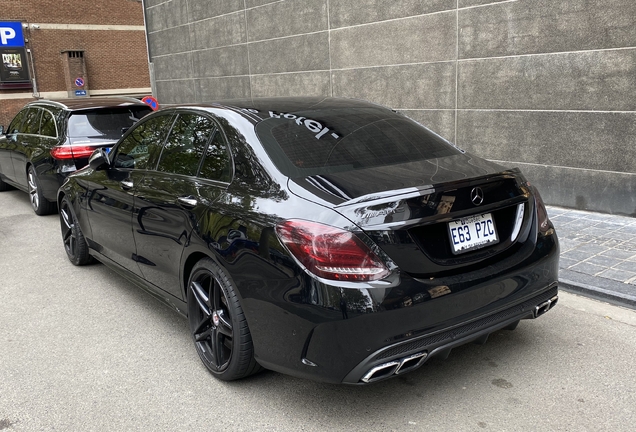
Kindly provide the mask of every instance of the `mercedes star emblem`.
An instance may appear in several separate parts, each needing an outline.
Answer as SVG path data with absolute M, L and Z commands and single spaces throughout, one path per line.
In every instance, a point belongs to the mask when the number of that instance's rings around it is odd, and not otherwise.
M 474 205 L 478 206 L 482 204 L 484 200 L 484 195 L 483 191 L 480 187 L 476 187 L 471 190 L 471 200 Z

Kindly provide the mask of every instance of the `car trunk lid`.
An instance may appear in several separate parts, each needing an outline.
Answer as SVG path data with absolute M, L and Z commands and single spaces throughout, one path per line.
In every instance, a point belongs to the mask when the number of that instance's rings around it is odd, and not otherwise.
M 451 274 L 478 266 L 527 239 L 534 210 L 534 204 L 524 178 L 517 169 L 508 170 L 496 164 L 466 154 L 385 167 L 335 173 L 290 181 L 290 191 L 309 198 L 309 192 L 323 199 L 322 203 L 346 217 L 366 233 L 401 270 L 418 277 Z M 481 239 L 477 242 L 461 242 L 459 229 L 471 230 L 472 236 L 476 236 L 475 229 L 491 229 L 495 235 L 488 239 Z

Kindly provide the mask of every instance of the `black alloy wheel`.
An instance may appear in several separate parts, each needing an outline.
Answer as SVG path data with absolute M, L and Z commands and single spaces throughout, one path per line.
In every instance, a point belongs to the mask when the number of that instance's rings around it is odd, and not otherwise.
M 188 318 L 191 331 L 197 352 L 202 361 L 211 373 L 217 378 L 228 381 L 243 378 L 262 369 L 254 359 L 252 339 L 241 307 L 232 285 L 222 269 L 211 259 L 206 258 L 198 262 L 193 269 L 188 286 Z
M 28 192 L 30 196 L 30 201 L 34 211 L 38 215 L 47 215 L 53 213 L 55 209 L 55 205 L 43 197 L 38 178 L 34 168 L 31 164 L 28 169 L 27 177 L 28 185 Z
M 68 198 L 64 197 L 61 202 L 59 215 L 63 242 L 66 253 L 71 263 L 77 266 L 85 265 L 91 261 L 88 245 L 70 205 Z

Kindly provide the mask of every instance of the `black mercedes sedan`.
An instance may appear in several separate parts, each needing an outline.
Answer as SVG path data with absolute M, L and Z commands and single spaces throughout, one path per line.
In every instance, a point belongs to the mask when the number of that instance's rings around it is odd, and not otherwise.
M 15 187 L 29 193 L 32 206 L 36 214 L 43 215 L 52 213 L 56 210 L 55 206 L 57 191 L 68 174 L 86 165 L 89 157 L 97 147 L 111 147 L 133 123 L 150 112 L 151 108 L 135 98 L 107 98 L 71 99 L 63 101 L 40 100 L 29 103 L 19 111 L 6 130 L 0 127 L 0 192 Z
M 540 317 L 557 303 L 558 239 L 538 193 L 516 168 L 506 168 L 466 153 L 427 128 L 394 111 L 368 102 L 334 98 L 276 98 L 172 107 L 148 115 L 129 130 L 109 153 L 99 148 L 90 157 L 89 166 L 70 175 L 57 194 L 63 243 L 70 262 L 82 266 L 95 258 L 170 305 L 188 319 L 195 349 L 213 376 L 227 381 L 242 378 L 265 368 L 300 377 L 334 383 L 367 384 L 415 370 L 433 356 L 446 357 L 454 347 L 470 342 L 484 343 L 491 332 L 515 328 L 521 320 Z

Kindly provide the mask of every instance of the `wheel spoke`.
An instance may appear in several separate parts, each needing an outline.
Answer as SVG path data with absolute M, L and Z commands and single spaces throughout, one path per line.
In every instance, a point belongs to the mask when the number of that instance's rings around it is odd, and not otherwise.
M 35 178 L 35 174 L 32 171 L 33 168 L 30 168 L 28 175 L 28 187 L 30 196 L 30 200 L 33 208 L 37 210 L 39 206 L 39 199 L 37 183 Z
M 232 326 L 230 322 L 223 312 L 222 310 L 218 311 L 217 312 L 219 320 L 219 324 L 217 327 L 219 332 L 226 336 L 231 338 L 232 336 Z
M 75 257 L 76 249 L 76 238 L 69 232 L 70 236 L 69 234 L 66 238 L 65 236 L 64 242 L 67 247 L 68 252 L 71 257 Z
M 200 311 L 205 315 L 206 319 L 209 319 L 211 313 L 209 305 L 209 297 L 199 282 L 194 282 L 193 280 L 190 287 L 199 306 Z
M 63 242 L 69 255 L 74 258 L 76 251 L 76 243 L 77 245 L 76 237 L 74 233 L 74 226 L 72 216 L 69 215 L 68 209 L 66 206 L 61 209 L 60 214 L 61 219 L 62 223 L 63 237 Z
M 29 188 L 32 190 L 37 190 L 37 185 L 33 174 L 29 173 L 28 178 Z
M 214 328 L 211 324 L 209 319 L 203 319 L 196 328 L 193 333 L 196 341 L 199 342 L 203 342 L 211 338 L 214 331 Z
M 212 283 L 213 285 L 213 300 L 210 305 L 214 310 L 218 310 L 221 309 L 221 300 L 222 290 L 219 283 L 214 279 Z
M 224 337 L 221 333 L 217 331 L 214 335 L 213 342 L 213 347 L 214 355 L 216 362 L 216 366 L 219 370 L 223 364 L 223 345 L 224 347 L 223 341 Z
M 66 208 L 63 208 L 60 212 L 60 214 L 65 225 L 68 230 L 72 230 L 73 226 L 73 224 L 72 224 L 68 213 L 67 212 Z
M 38 195 L 36 189 L 32 189 L 30 192 L 30 200 L 33 207 L 36 208 L 38 207 L 39 201 Z
M 223 373 L 227 368 L 232 358 L 233 348 L 233 330 L 229 304 L 223 287 L 211 272 L 204 270 L 200 270 L 192 276 L 189 289 L 188 301 L 190 326 L 194 340 L 200 355 L 206 365 L 215 373 Z

